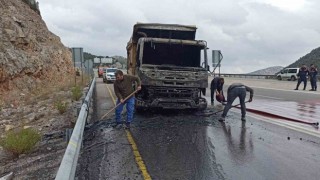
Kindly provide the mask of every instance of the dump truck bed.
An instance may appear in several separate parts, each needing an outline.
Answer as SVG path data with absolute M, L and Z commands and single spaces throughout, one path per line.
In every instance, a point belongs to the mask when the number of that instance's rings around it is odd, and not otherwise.
M 132 37 L 133 43 L 136 43 L 139 38 L 142 37 L 150 37 L 157 38 L 172 39 L 191 40 L 195 40 L 196 30 L 196 26 L 192 26 L 173 24 L 167 24 L 147 23 L 141 23 L 134 25 L 133 31 L 133 35 Z

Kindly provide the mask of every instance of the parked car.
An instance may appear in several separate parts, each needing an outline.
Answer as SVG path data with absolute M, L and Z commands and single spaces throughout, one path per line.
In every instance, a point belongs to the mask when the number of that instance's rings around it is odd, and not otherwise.
M 277 74 L 277 79 L 280 80 L 284 79 L 289 80 L 290 80 L 294 81 L 298 79 L 297 75 L 299 71 L 299 68 L 286 68 L 282 70 L 281 70 L 279 74 Z
M 103 82 L 107 83 L 112 82 L 114 82 L 116 79 L 115 74 L 116 70 L 119 70 L 116 68 L 104 68 L 103 77 Z

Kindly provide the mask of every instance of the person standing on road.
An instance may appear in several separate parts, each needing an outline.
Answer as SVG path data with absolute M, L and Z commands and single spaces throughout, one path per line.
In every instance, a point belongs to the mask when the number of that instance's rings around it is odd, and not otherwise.
M 306 65 L 303 64 L 299 71 L 297 77 L 298 75 L 298 81 L 295 89 L 293 90 L 298 90 L 299 86 L 300 86 L 301 82 L 304 82 L 304 86 L 303 90 L 305 90 L 307 85 L 307 77 L 309 73 L 308 69 L 307 69 Z
M 210 86 L 211 92 L 211 104 L 213 107 L 214 103 L 214 93 L 216 93 L 216 95 L 220 95 L 220 93 L 223 97 L 223 100 L 221 101 L 226 102 L 225 98 L 224 97 L 223 92 L 224 78 L 220 77 L 215 77 L 211 82 Z
M 311 87 L 310 91 L 316 91 L 317 89 L 317 68 L 313 65 L 315 64 L 311 64 L 310 67 L 309 71 L 310 81 Z
M 130 129 L 130 123 L 132 122 L 133 118 L 134 109 L 135 101 L 134 95 L 131 95 L 134 91 L 133 84 L 137 82 L 137 90 L 141 90 L 141 83 L 140 78 L 135 76 L 129 75 L 124 75 L 122 71 L 120 70 L 115 71 L 116 80 L 114 83 L 114 90 L 115 94 L 117 97 L 117 106 L 120 102 L 121 103 L 116 109 L 115 113 L 116 117 L 116 124 L 117 122 L 116 128 L 121 128 L 122 124 L 121 118 L 121 114 L 123 110 L 123 107 L 126 103 L 127 116 L 127 120 L 125 126 Z M 130 95 L 132 96 L 128 97 Z
M 250 92 L 250 97 L 248 101 L 248 102 L 252 102 L 253 94 L 253 89 L 240 83 L 234 83 L 230 85 L 227 92 L 227 103 L 224 108 L 223 113 L 220 118 L 219 121 L 225 121 L 225 118 L 234 101 L 237 97 L 239 97 L 241 108 L 241 119 L 242 121 L 246 121 L 246 107 L 245 103 L 246 93 L 247 91 Z

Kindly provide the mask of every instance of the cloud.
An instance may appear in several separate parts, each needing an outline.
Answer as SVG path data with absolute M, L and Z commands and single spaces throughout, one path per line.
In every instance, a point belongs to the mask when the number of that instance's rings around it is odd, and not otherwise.
M 223 1 L 213 0 L 198 1 L 194 0 L 164 0 L 160 1 L 134 0 L 120 0 L 116 1 L 106 0 L 87 1 L 83 0 L 54 0 L 39 0 L 42 17 L 52 32 L 59 36 L 64 44 L 69 47 L 83 47 L 84 51 L 99 55 L 106 55 L 110 56 L 117 55 L 126 56 L 126 45 L 131 35 L 133 26 L 136 22 L 157 23 L 170 23 L 192 25 L 196 25 L 198 29 L 196 39 L 207 40 L 209 50 L 221 50 L 224 57 L 221 68 L 221 72 L 230 73 L 246 73 L 272 66 L 286 66 L 319 46 L 320 34 L 320 13 L 318 9 L 320 5 L 316 0 L 292 0 L 289 9 L 284 6 L 287 0 L 227 0 Z

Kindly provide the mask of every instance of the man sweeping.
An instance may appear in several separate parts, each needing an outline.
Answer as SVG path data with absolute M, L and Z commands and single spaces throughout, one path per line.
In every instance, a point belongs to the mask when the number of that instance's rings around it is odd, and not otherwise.
M 224 108 L 223 113 L 220 118 L 219 121 L 225 121 L 225 118 L 234 101 L 237 97 L 239 97 L 241 108 L 241 119 L 242 121 L 246 121 L 246 108 L 245 103 L 246 93 L 247 91 L 250 92 L 250 97 L 248 101 L 249 102 L 251 102 L 253 97 L 253 89 L 240 83 L 234 83 L 230 85 L 227 92 L 227 103 Z
M 127 118 L 126 125 L 125 123 L 126 128 L 130 128 L 130 123 L 132 122 L 133 118 L 134 109 L 135 103 L 135 99 L 133 94 L 134 92 L 133 84 L 137 82 L 137 90 L 141 90 L 141 83 L 140 78 L 135 76 L 129 75 L 124 75 L 122 71 L 120 70 L 115 71 L 116 80 L 114 83 L 114 92 L 118 99 L 117 100 L 117 104 L 121 103 L 116 109 L 115 113 L 116 117 L 116 123 L 117 123 L 116 127 L 117 129 L 121 128 L 122 124 L 121 118 L 121 114 L 123 110 L 123 106 L 126 104 L 127 114 Z

